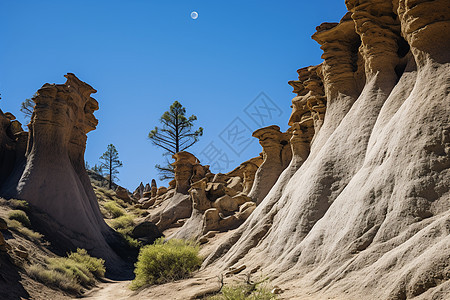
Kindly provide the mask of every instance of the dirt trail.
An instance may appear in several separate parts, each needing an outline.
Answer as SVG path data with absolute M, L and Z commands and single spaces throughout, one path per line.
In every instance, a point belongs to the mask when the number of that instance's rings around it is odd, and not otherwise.
M 108 299 L 120 300 L 125 299 L 129 299 L 134 292 L 129 289 L 128 287 L 132 281 L 117 281 L 107 280 L 109 281 L 99 284 L 98 288 L 93 289 L 84 295 L 83 299 L 99 300 Z

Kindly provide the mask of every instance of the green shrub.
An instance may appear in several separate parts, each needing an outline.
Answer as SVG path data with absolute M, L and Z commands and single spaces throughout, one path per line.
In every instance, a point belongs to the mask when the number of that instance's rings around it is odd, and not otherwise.
M 113 218 L 117 218 L 125 215 L 125 212 L 123 208 L 118 205 L 115 201 L 108 201 L 103 204 L 103 207 L 111 214 Z
M 38 241 L 42 238 L 42 234 L 41 234 L 30 229 L 26 227 L 20 222 L 16 220 L 12 220 L 10 218 L 7 222 L 8 226 L 8 228 L 16 231 L 26 236 L 31 240 L 34 241 Z
M 192 272 L 200 267 L 202 260 L 199 256 L 199 246 L 193 242 L 174 239 L 164 242 L 164 238 L 160 238 L 152 245 L 141 248 L 135 270 L 136 278 L 132 281 L 131 289 L 137 289 L 148 284 L 158 284 L 181 279 L 188 277 Z
M 9 206 L 15 209 L 22 210 L 26 212 L 30 211 L 29 210 L 29 206 L 28 203 L 24 200 L 10 199 L 9 201 L 8 199 Z
M 134 220 L 132 216 L 128 215 L 124 215 L 114 219 L 110 222 L 111 227 L 119 231 L 121 229 L 129 229 L 133 227 L 134 225 Z
M 27 270 L 28 274 L 33 278 L 45 284 L 60 288 L 66 291 L 80 294 L 82 287 L 92 286 L 95 282 L 95 277 L 99 278 L 104 276 L 105 272 L 104 264 L 104 260 L 92 257 L 88 255 L 86 250 L 82 249 L 77 249 L 77 252 L 68 254 L 68 257 L 64 258 L 46 258 L 46 266 L 34 264 L 28 267 Z
M 31 265 L 27 268 L 27 272 L 30 277 L 48 286 L 56 287 L 68 292 L 76 294 L 80 294 L 82 289 L 81 285 L 79 284 L 72 278 L 65 273 L 61 273 L 54 270 L 48 270 L 43 265 Z
M 67 258 L 49 258 L 47 260 L 48 266 L 50 270 L 54 270 L 61 273 L 66 275 L 67 277 L 72 278 L 78 283 L 85 287 L 87 287 L 91 285 L 95 282 L 93 274 L 88 271 L 87 267 L 82 264 Z
M 24 211 L 20 210 L 13 210 L 8 213 L 8 218 L 11 220 L 15 220 L 19 222 L 23 225 L 27 227 L 31 227 L 31 223 L 27 215 Z
M 104 261 L 103 259 L 95 258 L 90 256 L 85 249 L 82 249 L 78 248 L 76 253 L 73 252 L 68 255 L 68 258 L 72 260 L 85 266 L 92 274 L 98 278 L 104 277 L 105 273 Z
M 272 294 L 270 290 L 267 286 L 258 284 L 237 284 L 239 285 L 224 286 L 221 291 L 220 294 L 206 298 L 209 300 L 272 300 L 277 299 L 276 295 Z

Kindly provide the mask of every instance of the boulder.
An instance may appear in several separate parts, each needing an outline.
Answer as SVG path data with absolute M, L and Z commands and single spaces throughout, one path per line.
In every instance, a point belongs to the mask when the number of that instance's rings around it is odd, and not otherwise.
M 126 202 L 131 203 L 132 201 L 129 195 L 129 194 L 128 190 L 120 186 L 117 186 L 116 191 L 115 189 L 116 196 L 120 199 L 125 201 Z
M 168 190 L 166 187 L 159 187 L 157 191 L 157 196 L 160 196 L 166 193 Z
M 132 238 L 138 239 L 142 241 L 146 244 L 151 244 L 157 239 L 161 237 L 163 237 L 163 235 L 159 230 L 157 226 L 153 223 L 148 221 L 145 221 L 135 226 L 131 234 Z

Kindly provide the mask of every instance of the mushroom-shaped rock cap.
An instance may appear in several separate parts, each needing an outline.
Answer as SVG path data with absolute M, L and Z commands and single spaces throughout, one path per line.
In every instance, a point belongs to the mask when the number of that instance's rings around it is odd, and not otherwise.
M 65 85 L 69 87 L 77 87 L 83 95 L 83 96 L 87 97 L 91 95 L 90 94 L 98 92 L 93 88 L 93 87 L 86 83 L 80 80 L 72 73 L 68 73 L 63 77 L 67 78 Z
M 322 45 L 329 41 L 336 41 L 338 40 L 351 41 L 355 39 L 360 39 L 354 29 L 355 26 L 353 21 L 351 18 L 351 14 L 349 11 L 341 20 L 339 23 L 323 23 L 316 27 L 316 33 L 312 34 L 312 39 L 313 39 Z
M 194 155 L 186 151 L 183 151 L 176 153 L 172 156 L 175 160 L 175 162 L 171 164 L 174 166 L 181 164 L 185 164 L 187 163 L 193 165 L 199 164 L 200 162 Z
M 258 129 L 257 130 L 253 132 L 252 136 L 257 138 L 261 140 L 261 139 L 272 138 L 276 139 L 281 137 L 282 134 L 280 130 L 280 127 L 276 125 L 273 125 L 269 126 Z

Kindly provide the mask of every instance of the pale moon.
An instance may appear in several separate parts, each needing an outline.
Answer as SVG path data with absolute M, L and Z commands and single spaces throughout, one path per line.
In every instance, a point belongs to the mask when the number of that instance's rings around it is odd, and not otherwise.
M 196 11 L 192 11 L 194 12 L 191 12 L 191 18 L 195 20 L 196 19 L 198 18 L 198 13 Z

